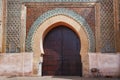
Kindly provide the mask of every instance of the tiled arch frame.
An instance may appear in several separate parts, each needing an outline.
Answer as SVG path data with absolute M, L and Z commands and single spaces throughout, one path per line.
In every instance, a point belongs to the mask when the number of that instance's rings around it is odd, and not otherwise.
M 37 19 L 33 24 L 31 27 L 31 28 L 27 36 L 26 43 L 26 51 L 29 51 L 27 52 L 32 51 L 32 41 L 33 35 L 42 23 L 48 19 L 54 16 L 56 16 L 62 14 L 60 15 L 65 15 L 73 19 L 83 26 L 83 28 L 88 36 L 89 44 L 89 52 L 94 52 L 95 50 L 95 37 L 93 32 L 88 24 L 83 17 L 78 14 L 75 12 L 74 11 L 63 8 L 57 8 L 53 10 L 50 10 L 44 13 L 44 14 L 37 18 Z
M 90 52 L 94 52 L 95 50 L 95 38 L 93 33 L 90 27 L 85 20 L 85 19 L 76 13 L 74 11 L 63 8 L 57 8 L 53 10 L 51 10 L 45 13 L 39 17 L 38 18 L 34 23 L 31 28 L 28 34 L 26 41 L 26 50 L 29 51 L 33 51 L 34 53 L 34 73 L 38 73 L 38 64 L 43 62 L 42 57 L 43 59 L 42 55 L 44 54 L 43 45 L 43 41 L 44 37 L 48 30 L 49 32 L 51 29 L 52 28 L 56 25 L 62 24 L 65 25 L 70 28 L 77 33 L 77 34 L 81 40 L 81 49 L 80 53 L 82 58 L 83 68 L 83 76 L 88 75 L 89 71 L 89 60 L 88 53 Z

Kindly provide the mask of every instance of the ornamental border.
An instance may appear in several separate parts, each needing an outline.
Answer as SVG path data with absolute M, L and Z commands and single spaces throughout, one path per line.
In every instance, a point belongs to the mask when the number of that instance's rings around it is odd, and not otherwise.
M 98 2 L 98 0 L 21 0 L 21 2 Z
M 88 24 L 83 17 L 78 14 L 75 12 L 71 10 L 63 8 L 55 8 L 57 9 L 50 10 L 46 12 L 42 15 L 37 18 L 39 19 L 36 19 L 36 20 L 31 27 L 26 40 L 26 51 L 31 52 L 29 51 L 33 51 L 32 48 L 32 43 L 33 43 L 32 39 L 34 34 L 41 24 L 48 19 L 54 16 L 60 15 L 64 15 L 69 17 L 73 19 L 81 25 L 82 25 L 83 28 L 87 34 L 89 42 L 89 52 L 94 52 L 95 50 L 95 37 L 93 32 Z

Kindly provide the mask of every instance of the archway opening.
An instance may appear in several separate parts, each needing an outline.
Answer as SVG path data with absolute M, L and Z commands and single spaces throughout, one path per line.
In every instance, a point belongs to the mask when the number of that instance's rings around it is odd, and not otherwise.
M 61 25 L 63 25 L 67 27 L 73 31 L 77 34 L 81 42 L 81 47 L 80 52 L 81 56 L 82 68 L 82 76 L 88 75 L 89 71 L 89 62 L 88 57 L 89 59 L 88 54 L 89 48 L 91 48 L 89 42 L 90 44 L 89 37 L 87 34 L 86 29 L 84 29 L 84 28 L 80 23 L 73 19 L 65 15 L 56 15 L 58 16 L 53 16 L 48 19 L 45 21 L 40 25 L 39 26 L 35 31 L 31 40 L 32 40 L 31 45 L 34 53 L 34 57 L 33 64 L 34 62 L 33 69 L 35 71 L 32 71 L 36 74 L 37 73 L 38 75 L 42 75 L 42 70 L 43 56 L 45 53 L 43 47 L 43 45 L 44 39 L 47 33 L 56 26 Z M 39 63 L 39 67 L 38 65 Z
M 45 54 L 44 54 L 43 58 L 42 71 L 42 75 L 46 75 L 59 76 L 57 75 L 62 76 L 82 76 L 82 65 L 80 53 L 81 47 L 81 42 L 77 34 L 72 30 L 66 26 L 64 25 L 59 25 L 57 26 L 56 26 L 50 30 L 48 32 L 45 37 L 43 41 L 43 46 Z

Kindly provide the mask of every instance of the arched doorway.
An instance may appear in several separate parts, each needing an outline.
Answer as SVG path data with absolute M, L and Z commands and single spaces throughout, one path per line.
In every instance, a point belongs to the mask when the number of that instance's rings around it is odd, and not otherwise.
M 81 46 L 80 44 L 80 40 L 76 33 L 74 32 L 70 29 L 63 25 L 58 25 L 60 26 L 57 26 L 48 32 L 44 39 L 43 44 L 45 54 L 43 56 L 42 74 L 43 75 L 52 75 L 69 76 L 82 76 L 82 66 L 80 54 L 80 50 Z
M 43 42 L 44 38 L 46 35 L 51 29 L 52 28 L 59 25 L 64 25 L 68 27 L 74 31 L 78 36 L 81 42 L 81 50 L 80 50 L 82 66 L 82 76 L 85 76 L 89 74 L 89 59 L 88 52 L 94 51 L 95 49 L 95 44 L 94 35 L 91 29 L 85 20 L 81 16 L 70 10 L 59 8 L 61 9 L 57 9 L 49 11 L 42 15 L 35 21 L 30 30 L 26 40 L 26 50 L 32 50 L 34 52 L 33 67 L 33 73 L 38 75 L 42 75 L 42 68 L 43 60 L 43 56 L 45 53 L 43 47 Z

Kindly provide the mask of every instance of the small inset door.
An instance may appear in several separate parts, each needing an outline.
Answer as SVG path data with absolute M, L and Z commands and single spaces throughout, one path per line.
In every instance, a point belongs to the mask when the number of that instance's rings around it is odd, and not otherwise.
M 62 76 L 82 76 L 82 66 L 80 54 L 80 48 L 81 48 L 80 44 L 80 40 L 76 34 L 75 32 L 74 32 L 70 29 L 65 26 L 61 25 L 62 26 L 58 26 L 50 31 L 46 36 L 44 40 L 44 44 L 43 45 L 45 53 L 43 57 L 42 73 L 43 75 Z

